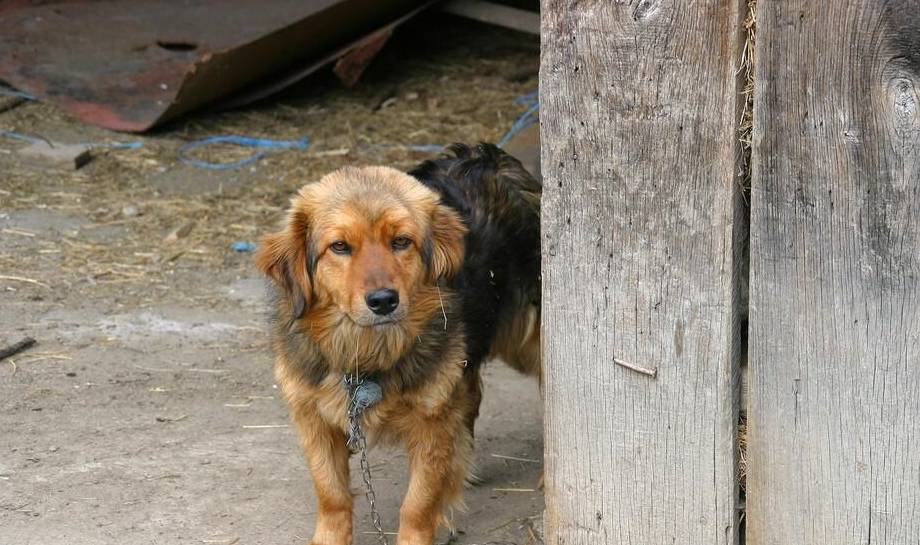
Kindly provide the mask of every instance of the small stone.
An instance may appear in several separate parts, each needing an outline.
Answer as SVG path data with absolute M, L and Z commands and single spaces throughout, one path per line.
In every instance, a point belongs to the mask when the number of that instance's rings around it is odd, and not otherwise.
M 254 251 L 257 247 L 255 243 L 248 241 L 236 241 L 231 244 L 231 249 L 235 251 L 235 252 L 246 253 Z
M 71 145 L 58 143 L 53 145 L 43 141 L 37 141 L 16 151 L 30 162 L 39 166 L 72 170 L 79 169 L 90 161 L 92 157 L 88 147 L 80 144 Z
M 123 207 L 121 211 L 121 215 L 126 218 L 131 218 L 140 215 L 139 209 L 133 205 L 128 205 Z

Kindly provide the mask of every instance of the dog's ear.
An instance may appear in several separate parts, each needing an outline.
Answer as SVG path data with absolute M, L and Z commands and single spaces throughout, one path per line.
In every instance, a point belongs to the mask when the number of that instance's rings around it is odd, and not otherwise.
M 312 297 L 312 284 L 308 261 L 307 240 L 307 219 L 302 213 L 292 212 L 285 230 L 264 236 L 255 257 L 255 262 L 258 269 L 268 276 L 283 290 L 290 300 L 293 320 L 301 317 L 308 308 Z
M 442 278 L 448 279 L 455 275 L 460 269 L 464 258 L 465 248 L 464 240 L 467 230 L 457 213 L 452 209 L 442 204 L 437 204 L 432 211 L 430 233 L 426 241 L 424 251 L 429 270 L 430 279 L 433 283 Z

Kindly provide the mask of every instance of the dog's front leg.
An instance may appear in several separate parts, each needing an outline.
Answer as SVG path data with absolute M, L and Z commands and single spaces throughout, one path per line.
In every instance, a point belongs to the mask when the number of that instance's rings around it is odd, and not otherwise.
M 352 519 L 353 499 L 349 486 L 349 454 L 344 433 L 340 429 L 330 426 L 311 406 L 303 408 L 295 413 L 294 420 L 299 430 L 306 459 L 310 468 L 316 492 L 318 507 L 315 532 L 309 545 L 352 545 Z
M 410 481 L 407 493 L 400 511 L 400 524 L 397 545 L 432 545 L 437 528 L 445 509 L 458 499 L 466 476 L 472 452 L 472 439 L 470 430 L 466 423 L 467 418 L 459 411 L 449 411 L 437 417 L 420 417 L 407 432 L 407 441 L 410 463 Z

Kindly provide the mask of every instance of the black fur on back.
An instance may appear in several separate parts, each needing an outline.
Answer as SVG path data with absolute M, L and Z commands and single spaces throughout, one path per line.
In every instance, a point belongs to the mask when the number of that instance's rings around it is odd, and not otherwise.
M 463 320 L 466 326 L 467 350 L 470 367 L 477 367 L 487 356 L 499 323 L 526 305 L 540 302 L 540 209 L 541 185 L 524 169 L 519 161 L 492 144 L 480 144 L 474 148 L 460 144 L 453 144 L 446 155 L 423 163 L 408 173 L 439 194 L 443 203 L 458 212 L 469 230 L 466 239 L 466 254 L 461 270 L 449 283 L 461 303 Z

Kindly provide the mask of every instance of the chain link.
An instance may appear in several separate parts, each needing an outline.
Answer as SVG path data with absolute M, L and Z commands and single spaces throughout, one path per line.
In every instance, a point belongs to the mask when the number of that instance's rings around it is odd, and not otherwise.
M 372 523 L 376 531 L 379 545 L 389 545 L 387 538 L 382 526 L 376 504 L 376 496 L 372 484 L 371 470 L 367 455 L 367 441 L 361 425 L 361 418 L 363 411 L 377 402 L 382 394 L 379 385 L 372 381 L 353 375 L 345 375 L 344 384 L 349 400 L 349 404 L 347 412 L 348 427 L 347 448 L 353 453 L 358 453 L 363 482 L 365 487 L 365 496 L 369 505 Z M 451 545 L 456 543 L 458 536 L 452 527 L 447 540 L 443 545 Z
M 378 541 L 380 545 L 389 545 L 387 538 L 382 526 L 376 504 L 376 496 L 371 482 L 372 477 L 367 455 L 367 442 L 361 426 L 361 414 L 366 407 L 356 401 L 356 395 L 363 380 L 350 376 L 345 376 L 345 386 L 350 398 L 349 408 L 347 413 L 349 429 L 347 445 L 351 451 L 359 453 L 362 477 L 365 488 L 365 494 L 370 510 L 372 524 L 377 532 Z

